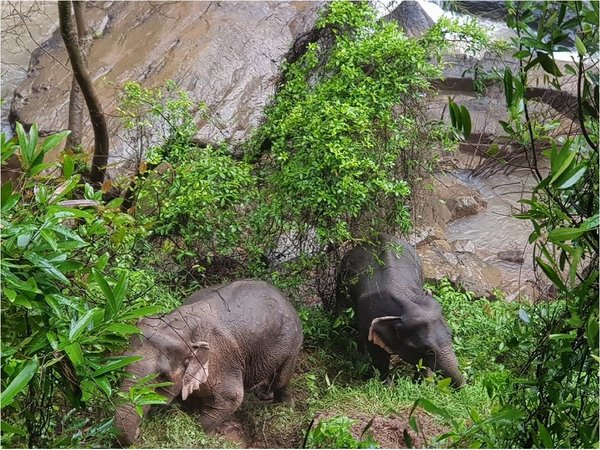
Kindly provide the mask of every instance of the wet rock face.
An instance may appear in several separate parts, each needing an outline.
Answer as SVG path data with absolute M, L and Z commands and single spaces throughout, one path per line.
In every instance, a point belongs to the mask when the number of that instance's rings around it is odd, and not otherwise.
M 97 33 L 88 57 L 90 73 L 108 120 L 111 133 L 111 154 L 114 160 L 125 156 L 126 145 L 117 138 L 120 123 L 116 117 L 118 86 L 128 81 L 137 81 L 148 87 L 162 86 L 167 79 L 174 79 L 180 87 L 189 92 L 192 99 L 205 102 L 209 108 L 211 118 L 198 124 L 199 128 L 198 140 L 207 143 L 225 141 L 236 144 L 247 138 L 251 130 L 259 124 L 265 107 L 274 93 L 280 74 L 280 65 L 296 39 L 312 29 L 323 3 L 319 2 L 95 2 L 86 9 L 86 20 Z M 65 129 L 67 125 L 69 92 L 71 81 L 70 67 L 61 65 L 67 60 L 66 51 L 59 35 L 55 34 L 46 49 L 50 54 L 38 52 L 31 61 L 28 78 L 16 88 L 11 117 L 26 124 L 38 122 L 41 131 L 53 132 Z M 90 134 L 84 137 L 84 143 L 89 147 L 93 144 L 89 122 L 83 126 Z
M 471 193 L 473 194 L 455 197 L 448 199 L 446 204 L 451 214 L 451 219 L 456 220 L 467 216 L 474 215 L 484 210 L 487 205 L 486 201 L 482 199 L 478 193 Z
M 434 22 L 423 9 L 419 2 L 415 0 L 405 0 L 400 3 L 391 13 L 384 17 L 385 20 L 391 20 L 396 21 L 401 28 L 410 36 L 420 36 L 428 30 L 434 23 Z
M 466 290 L 472 291 L 478 297 L 494 297 L 494 289 L 502 286 L 502 274 L 500 270 L 492 265 L 481 260 L 478 256 L 462 247 L 458 244 L 461 249 L 457 251 L 454 246 L 446 241 L 433 241 L 432 243 L 417 249 L 423 263 L 423 274 L 425 281 L 432 282 L 446 277 L 452 282 L 460 285 Z

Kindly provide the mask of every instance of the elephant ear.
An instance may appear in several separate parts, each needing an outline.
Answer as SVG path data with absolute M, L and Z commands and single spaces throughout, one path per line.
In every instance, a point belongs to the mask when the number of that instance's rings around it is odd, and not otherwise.
M 209 346 L 207 342 L 202 341 L 191 344 L 191 353 L 190 358 L 183 376 L 181 396 L 182 400 L 186 400 L 188 396 L 206 382 L 208 377 L 208 368 Z
M 383 317 L 375 318 L 371 323 L 368 336 L 368 341 L 382 348 L 390 354 L 396 353 L 391 349 L 390 344 L 398 340 L 397 328 L 402 324 L 402 318 L 398 316 L 385 316 Z

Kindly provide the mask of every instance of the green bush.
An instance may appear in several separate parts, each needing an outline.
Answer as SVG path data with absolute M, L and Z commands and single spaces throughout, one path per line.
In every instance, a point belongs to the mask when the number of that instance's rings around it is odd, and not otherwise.
M 504 69 L 503 83 L 509 120 L 499 122 L 507 135 L 519 144 L 537 184 L 529 198 L 522 201 L 526 208 L 517 217 L 529 221 L 534 229 L 528 240 L 534 247 L 536 265 L 554 285 L 559 301 L 549 304 L 540 302 L 531 313 L 531 340 L 516 378 L 498 401 L 500 411 L 512 410 L 511 414 L 478 420 L 469 432 L 478 433 L 478 445 L 496 445 L 510 447 L 598 447 L 599 334 L 598 290 L 598 156 L 599 80 L 597 64 L 599 7 L 597 2 L 507 2 L 508 11 L 507 24 L 517 34 L 512 40 L 513 56 L 518 62 L 518 70 Z M 559 135 L 549 133 L 560 123 L 532 109 L 531 87 L 537 84 L 541 78 L 551 91 L 545 94 L 554 108 L 569 115 L 579 126 Z M 577 55 L 572 63 L 559 64 L 554 52 L 569 51 L 563 43 L 568 36 L 574 37 Z M 551 164 L 548 172 L 541 166 L 542 156 Z M 498 434 L 486 433 L 488 427 L 496 427 Z M 459 124 L 456 112 L 453 116 L 454 126 Z M 574 89 L 569 86 L 573 79 L 577 81 Z
M 236 161 L 226 153 L 226 148 L 198 148 L 191 145 L 184 149 L 180 147 L 179 161 L 171 163 L 170 167 L 148 176 L 138 193 L 138 220 L 148 228 L 154 237 L 160 237 L 163 254 L 167 256 L 172 254 L 178 263 L 187 263 L 188 270 L 193 270 L 201 278 L 203 274 L 212 264 L 214 258 L 230 258 L 241 264 L 247 257 L 244 251 L 243 244 L 249 233 L 247 219 L 248 212 L 253 206 L 257 195 L 255 181 L 248 164 Z
M 15 153 L 19 157 L 23 171 L 16 190 L 10 181 L 3 184 L 1 201 L 2 215 L 1 269 L 2 279 L 2 444 L 10 446 L 49 447 L 60 445 L 76 445 L 91 436 L 100 440 L 112 431 L 107 422 L 86 428 L 86 433 L 74 432 L 69 420 L 80 420 L 76 412 L 99 402 L 98 398 L 110 399 L 119 381 L 121 369 L 137 358 L 112 356 L 112 352 L 122 347 L 131 335 L 140 332 L 133 324 L 138 317 L 158 311 L 154 306 L 140 307 L 128 291 L 128 269 L 108 271 L 109 253 L 103 251 L 119 234 L 119 227 L 128 227 L 127 215 L 118 211 L 119 199 L 107 205 L 100 200 L 101 193 L 96 192 L 76 174 L 72 173 L 73 165 L 67 156 L 63 165 L 44 163 L 44 156 L 65 138 L 67 132 L 47 137 L 43 144 L 38 144 L 37 126 L 33 125 L 27 134 L 19 123 L 17 129 L 18 140 L 7 141 L 2 133 L 2 162 Z M 62 171 L 62 177 L 47 177 L 43 171 Z
M 309 431 L 308 435 L 307 444 L 307 448 L 347 448 L 351 449 L 366 448 L 379 448 L 376 442 L 368 431 L 368 426 L 362 431 L 361 436 L 357 439 L 352 435 L 351 430 L 352 425 L 355 421 L 344 416 L 337 416 L 327 419 L 321 419 L 315 427 Z

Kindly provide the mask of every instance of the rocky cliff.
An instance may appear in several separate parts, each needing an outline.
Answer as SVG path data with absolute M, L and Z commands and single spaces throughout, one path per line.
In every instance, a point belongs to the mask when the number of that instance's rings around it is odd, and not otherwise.
M 280 73 L 280 66 L 295 41 L 313 28 L 321 2 L 89 2 L 85 17 L 96 36 L 89 55 L 89 69 L 109 122 L 112 161 L 125 157 L 126 146 L 118 139 L 120 124 L 116 114 L 118 88 L 127 81 L 137 81 L 148 87 L 160 86 L 168 79 L 174 80 L 196 100 L 206 102 L 210 112 L 210 119 L 199 124 L 198 140 L 208 143 L 224 141 L 235 144 L 244 140 L 261 119 L 264 107 L 274 93 Z M 42 132 L 54 132 L 66 129 L 71 73 L 62 39 L 57 31 L 32 57 L 27 79 L 17 87 L 11 107 L 11 119 L 27 124 L 37 122 Z M 83 142 L 92 146 L 92 136 L 88 134 Z M 84 129 L 91 131 L 90 125 L 84 122 Z

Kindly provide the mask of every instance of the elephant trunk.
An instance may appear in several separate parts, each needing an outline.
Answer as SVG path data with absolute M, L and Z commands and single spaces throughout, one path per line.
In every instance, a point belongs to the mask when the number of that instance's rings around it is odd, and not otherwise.
M 117 440 L 121 447 L 130 447 L 138 439 L 140 434 L 141 418 L 134 405 L 130 403 L 122 404 L 115 410 L 114 425 L 117 431 Z M 131 386 L 134 384 L 132 380 L 128 379 L 124 381 L 121 390 L 124 392 L 128 392 Z M 143 414 L 147 413 L 149 406 L 143 406 Z
M 437 353 L 434 370 L 437 370 L 441 371 L 442 375 L 447 378 L 451 378 L 453 387 L 458 388 L 464 385 L 464 378 L 460 370 L 457 358 L 451 346 L 450 346 Z

